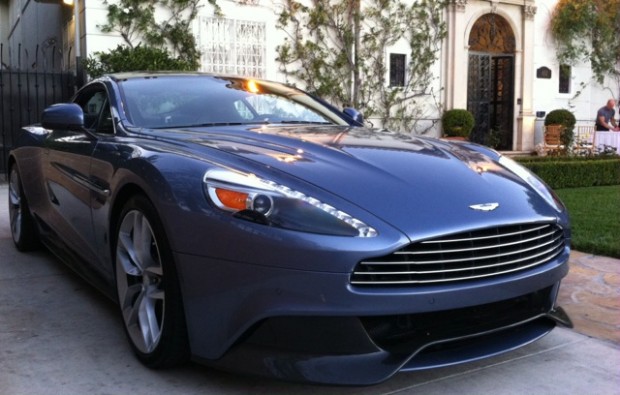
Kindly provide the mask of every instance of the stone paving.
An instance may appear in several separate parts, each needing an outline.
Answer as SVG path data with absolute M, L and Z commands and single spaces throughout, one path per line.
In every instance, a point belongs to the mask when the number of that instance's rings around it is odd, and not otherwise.
M 571 318 L 575 326 L 575 331 L 590 336 L 620 344 L 620 259 L 597 256 L 576 251 L 572 251 L 569 263 L 570 267 L 569 273 L 562 282 L 557 303 L 564 308 Z

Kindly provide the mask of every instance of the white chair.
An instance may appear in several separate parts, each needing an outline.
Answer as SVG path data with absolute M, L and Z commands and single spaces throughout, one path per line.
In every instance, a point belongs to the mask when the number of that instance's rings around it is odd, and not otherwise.
M 574 133 L 573 148 L 573 153 L 580 155 L 593 155 L 595 151 L 596 144 L 595 143 L 596 135 L 595 126 L 577 126 Z

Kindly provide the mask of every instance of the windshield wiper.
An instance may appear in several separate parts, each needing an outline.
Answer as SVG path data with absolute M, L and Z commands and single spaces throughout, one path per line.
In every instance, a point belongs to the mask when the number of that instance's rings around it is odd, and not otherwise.
M 323 122 L 317 121 L 311 121 L 291 120 L 281 120 L 283 121 L 271 122 L 269 123 L 278 124 L 302 124 L 323 125 L 330 125 L 333 123 L 324 121 Z
M 243 125 L 243 123 L 241 122 L 207 122 L 209 123 L 194 124 L 186 127 L 203 127 L 222 126 L 236 126 Z
M 185 128 L 212 127 L 230 126 L 251 125 L 262 125 L 289 124 L 299 124 L 322 125 L 330 125 L 333 123 L 327 122 L 310 121 L 290 120 L 274 121 L 264 120 L 259 121 L 239 122 L 211 122 L 187 125 L 172 125 L 152 126 L 149 128 L 156 129 Z
M 154 127 L 151 128 L 156 129 L 180 128 L 190 128 L 207 127 L 230 126 L 250 125 L 253 124 L 267 124 L 267 122 L 260 122 L 211 122 L 195 124 L 185 125 L 169 125 Z

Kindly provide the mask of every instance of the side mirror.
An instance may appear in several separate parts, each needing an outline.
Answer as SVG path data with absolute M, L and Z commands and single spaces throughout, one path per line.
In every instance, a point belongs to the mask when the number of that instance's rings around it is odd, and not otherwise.
M 79 131 L 83 130 L 84 126 L 84 114 L 82 108 L 78 105 L 74 103 L 62 103 L 60 104 L 55 104 L 47 108 L 43 111 L 41 123 L 44 128 L 54 130 L 59 129 Z
M 364 124 L 364 118 L 361 112 L 354 108 L 348 107 L 343 108 L 343 113 L 349 117 L 354 121 L 360 125 L 357 126 L 363 126 Z

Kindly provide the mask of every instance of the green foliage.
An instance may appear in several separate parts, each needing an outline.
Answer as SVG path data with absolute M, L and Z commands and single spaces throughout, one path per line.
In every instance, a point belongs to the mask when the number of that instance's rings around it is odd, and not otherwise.
M 609 185 L 620 185 L 620 157 L 579 158 L 579 157 L 525 157 L 516 159 L 540 177 L 552 188 L 557 189 L 562 188 L 585 187 Z
M 484 135 L 483 142 L 484 145 L 494 149 L 497 149 L 501 142 L 501 137 L 503 133 L 500 125 L 496 125 L 496 126 L 490 129 L 488 133 Z
M 103 72 L 139 70 L 155 70 L 160 67 L 187 70 L 195 70 L 199 67 L 200 55 L 195 39 L 191 31 L 191 24 L 198 14 L 200 0 L 120 0 L 113 3 L 106 1 L 108 13 L 108 22 L 100 27 L 103 32 L 110 33 L 118 33 L 123 39 L 126 44 L 106 53 L 99 52 L 85 61 L 85 68 L 91 77 L 99 75 Z M 215 0 L 207 0 L 215 7 L 216 13 L 221 12 Z
M 571 219 L 572 237 L 571 243 L 573 248 L 580 251 L 612 257 L 620 258 L 620 210 L 620 186 L 606 186 L 602 187 L 573 188 L 557 190 L 556 192 L 567 207 Z
M 176 58 L 172 58 L 168 52 L 162 49 L 150 47 L 137 46 L 133 47 L 118 45 L 117 48 L 105 52 L 98 52 L 96 57 L 90 57 L 86 59 L 84 65 L 91 78 L 96 78 L 104 74 L 131 71 L 181 70 L 186 71 L 190 71 L 195 70 L 194 64 L 184 59 Z
M 545 125 L 550 125 L 559 124 L 564 126 L 573 128 L 576 123 L 576 119 L 574 115 L 569 110 L 563 109 L 557 109 L 549 112 L 546 116 L 544 122 Z
M 594 75 L 598 83 L 602 84 L 606 76 L 620 77 L 620 41 L 618 37 L 618 30 L 620 26 L 620 0 L 559 0 L 554 10 L 551 20 L 551 31 L 555 39 L 558 51 L 558 58 L 561 64 L 575 64 L 582 61 L 589 61 Z
M 576 119 L 572 112 L 568 110 L 564 109 L 557 109 L 549 112 L 546 116 L 544 122 L 544 126 L 551 125 L 564 125 L 564 130 L 561 137 L 562 143 L 565 147 L 571 147 L 572 145 L 574 134 L 574 128 L 576 123 Z
M 474 116 L 467 110 L 463 109 L 452 109 L 444 112 L 442 118 L 442 124 L 444 135 L 451 137 L 463 137 L 468 138 L 475 124 Z
M 411 130 L 415 122 L 425 110 L 415 99 L 433 94 L 431 87 L 434 76 L 431 69 L 437 61 L 441 42 L 446 33 L 446 27 L 442 17 L 447 0 L 420 0 L 409 4 L 400 0 L 370 0 L 362 2 L 358 0 L 310 0 L 310 5 L 294 0 L 284 0 L 278 24 L 289 36 L 277 49 L 280 70 L 293 82 L 302 82 L 306 89 L 338 105 L 355 107 L 363 113 L 366 118 L 380 118 L 382 127 L 397 130 Z M 389 68 L 386 62 L 387 49 L 398 42 L 408 44 L 410 61 L 407 66 L 405 87 L 388 87 L 385 78 Z

